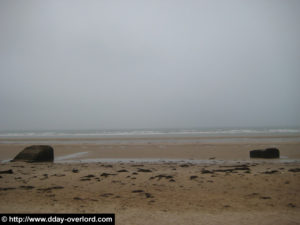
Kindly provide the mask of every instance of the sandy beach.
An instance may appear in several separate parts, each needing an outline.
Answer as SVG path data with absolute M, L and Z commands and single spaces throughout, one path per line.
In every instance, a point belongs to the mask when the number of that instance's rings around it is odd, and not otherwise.
M 6 213 L 116 213 L 116 224 L 249 224 L 300 224 L 300 162 L 300 142 L 266 143 L 262 142 L 256 143 L 247 142 L 237 143 L 167 143 L 163 140 L 159 143 L 100 144 L 90 143 L 54 143 L 55 163 L 44 163 L 2 162 L 12 158 L 25 147 L 30 144 L 24 143 L 9 144 L 2 140 L 0 147 L 1 156 L 0 173 L 0 212 Z M 268 147 L 276 147 L 280 149 L 281 159 L 267 160 L 254 160 L 249 158 L 249 151 L 255 149 L 262 149 Z

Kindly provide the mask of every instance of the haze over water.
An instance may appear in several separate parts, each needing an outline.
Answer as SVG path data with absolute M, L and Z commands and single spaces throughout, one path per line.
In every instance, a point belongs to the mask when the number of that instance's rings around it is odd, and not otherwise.
M 164 127 L 171 129 L 181 127 L 281 127 L 300 126 L 300 75 L 299 53 L 300 49 L 300 1 L 278 1 L 256 0 L 247 2 L 243 1 L 179 1 L 175 0 L 159 1 L 79 1 L 67 0 L 39 1 L 35 0 L 21 1 L 0 1 L 0 130 L 74 130 L 135 129 Z

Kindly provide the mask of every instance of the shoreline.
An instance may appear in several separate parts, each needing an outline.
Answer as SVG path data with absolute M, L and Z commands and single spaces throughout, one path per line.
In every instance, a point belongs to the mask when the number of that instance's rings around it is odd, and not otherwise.
M 65 163 L 69 164 L 80 163 L 131 163 L 135 162 L 139 163 L 186 163 L 203 165 L 207 165 L 233 163 L 256 163 L 260 164 L 265 163 L 277 164 L 290 163 L 300 163 L 300 152 L 298 151 L 300 143 L 296 142 L 289 143 L 283 143 L 274 145 L 274 143 L 225 143 L 187 143 L 164 143 L 140 144 L 136 143 L 130 144 L 107 144 L 103 145 L 97 144 L 59 144 L 51 145 L 54 149 L 54 163 L 64 164 Z M 16 143 L 17 144 L 0 144 L 0 163 L 9 163 L 18 152 L 29 145 Z M 270 147 L 275 147 L 280 148 L 281 154 L 279 158 L 271 159 L 266 159 L 250 158 L 249 152 L 254 149 L 264 149 Z
M 75 154 L 76 157 L 72 157 L 77 160 L 96 159 L 161 159 L 204 160 L 214 159 L 217 160 L 240 160 L 245 161 L 250 160 L 249 153 L 251 150 L 258 149 L 265 149 L 271 147 L 277 147 L 280 151 L 280 155 L 282 159 L 287 159 L 291 160 L 296 159 L 300 159 L 300 142 L 296 141 L 280 142 L 254 142 L 248 141 L 246 142 L 235 142 L 221 143 L 217 142 L 205 143 L 167 143 L 163 142 L 155 143 L 116 143 L 110 144 L 88 143 L 45 143 L 51 145 L 54 149 L 54 157 L 59 158 Z M 12 159 L 23 149 L 28 146 L 35 144 L 31 142 L 27 143 L 15 143 L 13 144 L 0 142 L 0 161 Z M 83 151 L 86 154 L 82 154 Z

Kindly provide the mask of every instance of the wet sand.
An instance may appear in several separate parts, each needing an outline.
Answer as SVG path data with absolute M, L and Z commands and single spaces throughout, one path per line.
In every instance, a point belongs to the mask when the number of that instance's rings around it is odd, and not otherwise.
M 134 143 L 135 139 L 128 139 L 132 142 L 125 144 L 116 143 L 112 144 L 106 144 L 84 143 L 82 139 L 70 139 L 78 141 L 82 140 L 83 143 L 68 143 L 66 139 L 50 139 L 49 142 L 51 146 L 55 149 L 55 159 L 59 159 L 68 155 L 80 153 L 86 153 L 72 158 L 75 159 L 147 159 L 181 159 L 202 160 L 214 158 L 221 160 L 249 160 L 249 151 L 255 149 L 264 149 L 270 147 L 275 147 L 280 148 L 281 158 L 290 159 L 300 159 L 300 141 L 289 141 L 281 142 L 277 141 L 269 142 L 261 142 L 257 143 L 244 141 L 220 143 L 210 142 L 210 138 L 204 140 L 208 142 L 200 143 L 181 143 L 182 138 L 175 138 L 180 142 L 176 143 L 170 143 L 166 141 L 169 139 L 163 139 L 158 143 L 152 143 L 150 138 L 146 143 Z M 26 139 L 26 143 L 19 139 L 0 139 L 0 160 L 8 160 L 14 158 L 21 150 L 37 141 L 37 139 Z M 47 139 L 42 139 L 43 143 L 47 143 Z M 187 140 L 190 138 L 185 138 L 182 140 Z M 8 141 L 13 143 L 5 143 Z M 251 137 L 256 140 L 256 137 Z
M 251 224 L 300 224 L 300 143 L 261 143 L 257 144 L 245 143 L 168 144 L 164 143 L 154 144 L 117 144 L 107 145 L 85 144 L 54 144 L 56 163 L 0 163 L 0 211 L 4 213 L 40 213 L 116 213 L 116 224 Z M 248 150 L 270 147 L 277 146 L 284 157 L 278 160 L 250 160 Z M 123 162 L 107 163 L 103 162 L 87 163 L 78 163 L 82 160 L 91 158 L 132 159 L 162 159 L 166 162 Z M 0 144 L 1 160 L 13 158 L 26 144 Z M 187 163 L 188 159 L 206 159 L 205 163 Z M 166 159 L 184 159 L 173 164 Z M 72 154 L 76 154 L 70 157 L 61 158 Z

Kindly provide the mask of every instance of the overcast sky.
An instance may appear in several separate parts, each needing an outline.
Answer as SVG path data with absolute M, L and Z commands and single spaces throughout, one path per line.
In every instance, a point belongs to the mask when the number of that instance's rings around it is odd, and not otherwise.
M 151 0 L 121 1 L 87 0 L 56 0 L 34 1 L 0 0 L 0 130 L 15 129 L 90 129 L 210 127 L 277 126 L 300 126 L 300 0 L 253 0 L 249 1 Z

